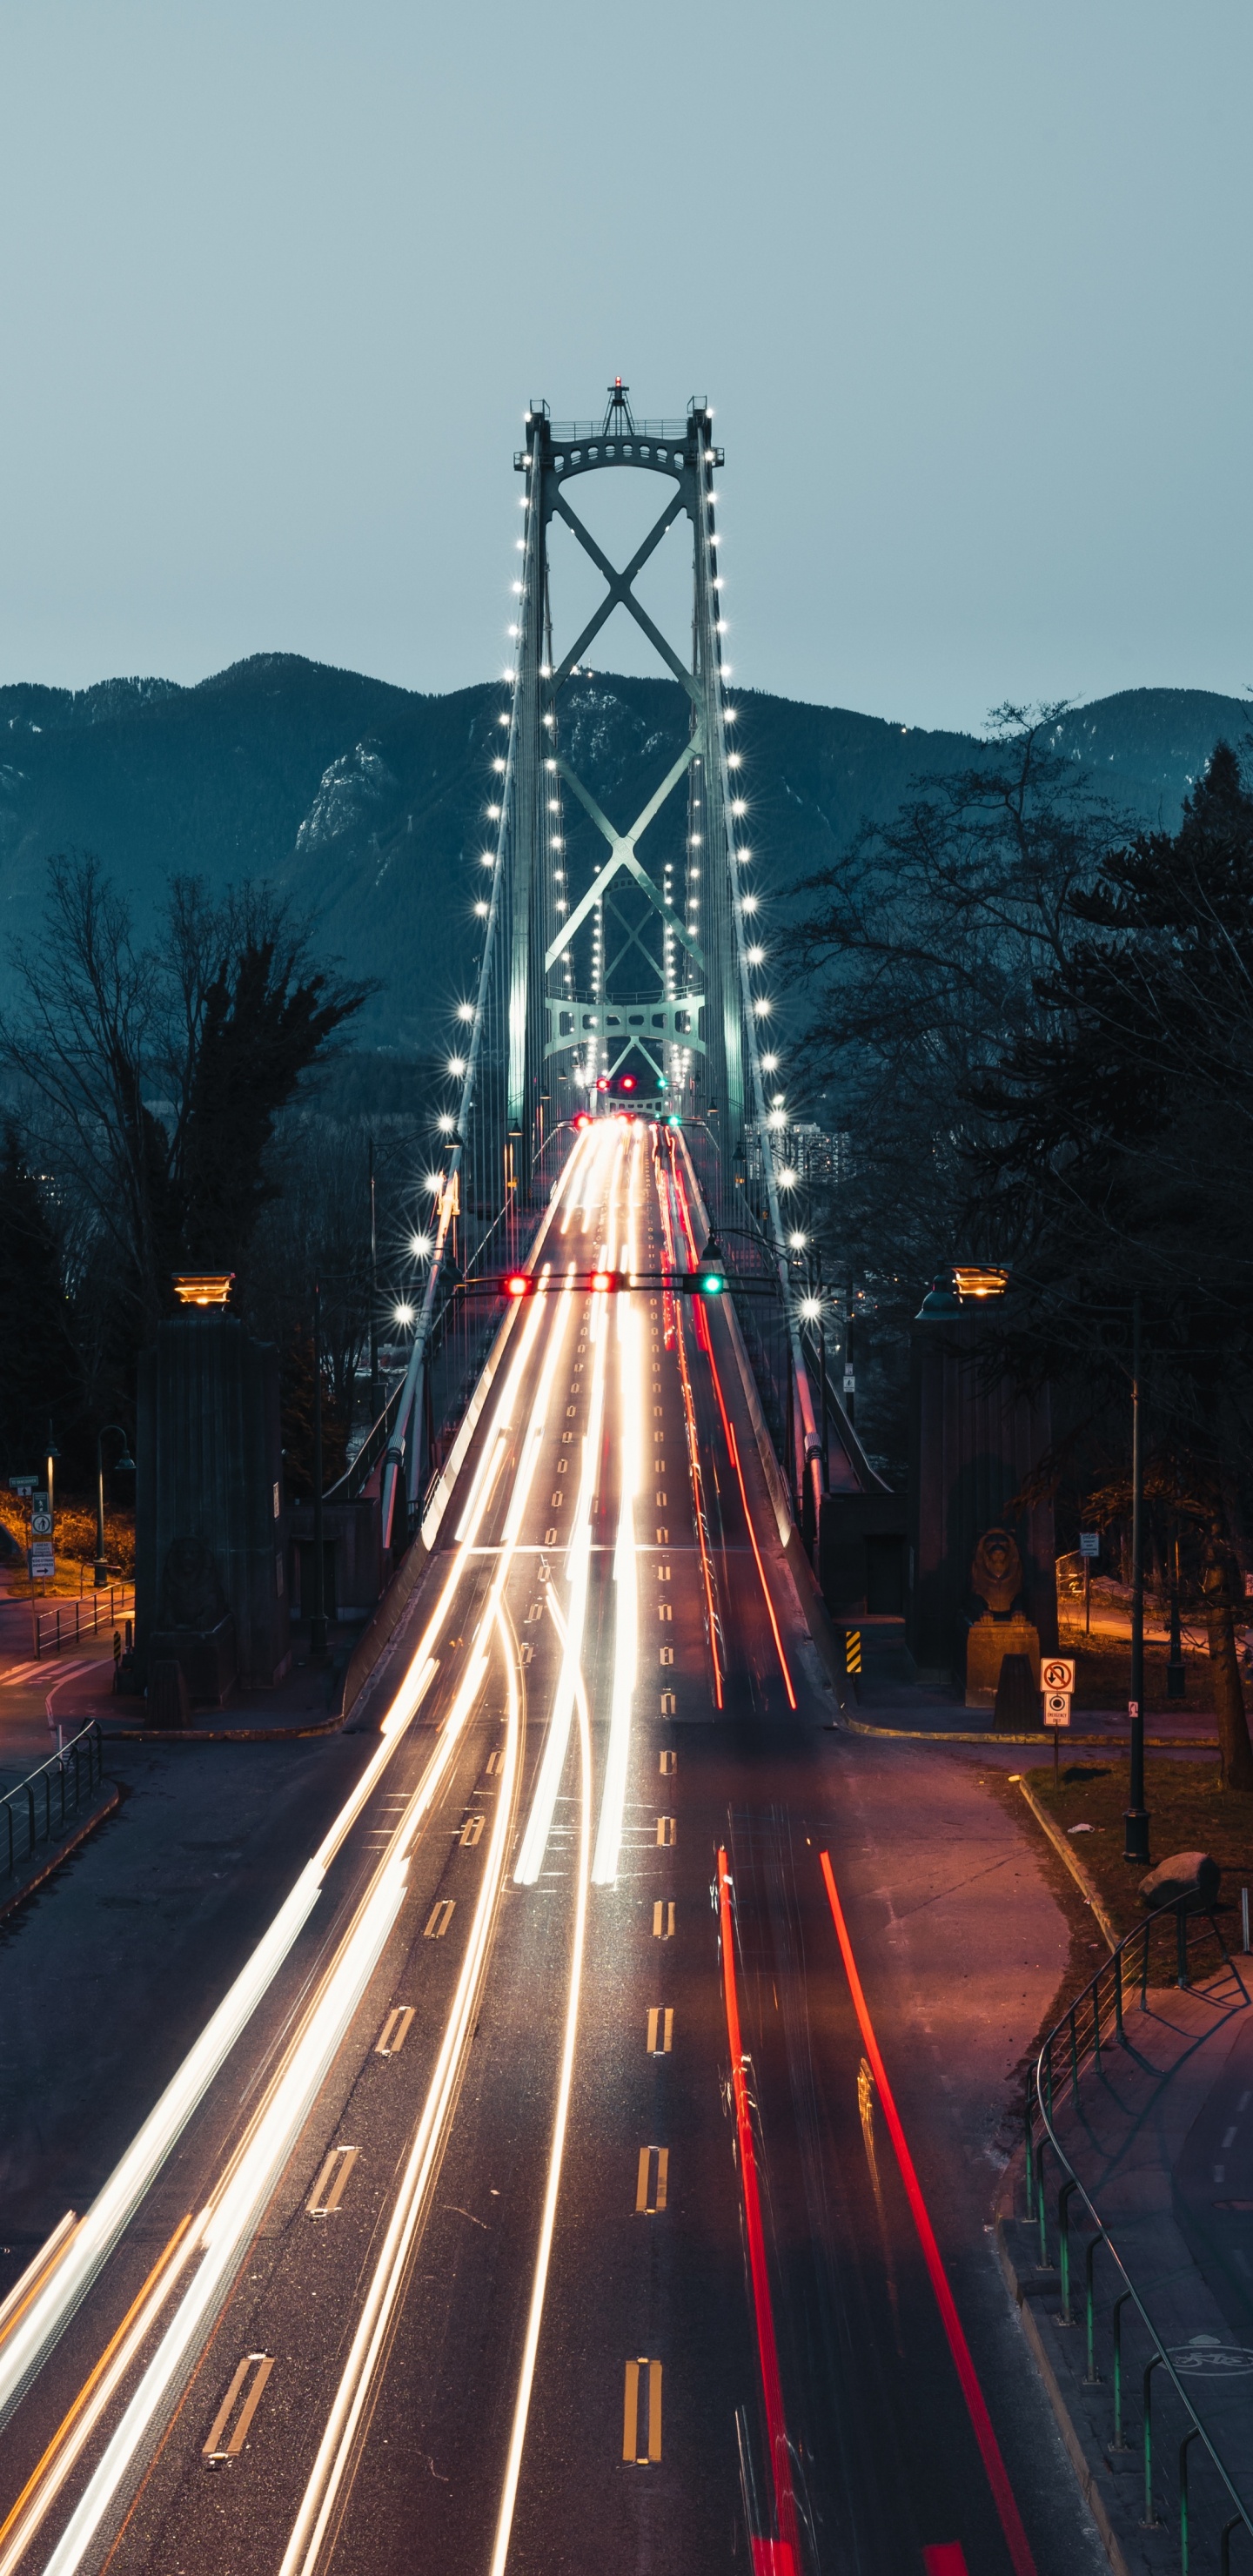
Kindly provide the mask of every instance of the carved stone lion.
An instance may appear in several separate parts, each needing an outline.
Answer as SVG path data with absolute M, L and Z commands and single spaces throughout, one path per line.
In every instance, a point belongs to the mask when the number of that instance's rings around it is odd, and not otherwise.
M 985 1531 L 977 1541 L 971 1566 L 971 1586 L 973 1593 L 984 1601 L 988 1617 L 1009 1615 L 1022 1586 L 1023 1570 L 1020 1552 L 1012 1533 L 999 1525 Z

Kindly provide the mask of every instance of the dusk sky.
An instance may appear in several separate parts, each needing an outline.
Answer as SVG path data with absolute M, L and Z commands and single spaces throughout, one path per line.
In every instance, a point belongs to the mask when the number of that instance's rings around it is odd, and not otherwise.
M 441 692 L 501 669 L 518 521 L 513 455 L 528 397 L 546 395 L 556 417 L 590 416 L 620 371 L 640 412 L 671 414 L 707 394 L 726 450 L 723 565 L 737 681 L 925 725 L 977 726 L 991 706 L 1161 684 L 1240 692 L 1253 680 L 1249 284 L 1253 15 L 1245 0 L 947 0 L 781 0 L 781 5 L 471 6 L 160 0 L 10 0 L 4 14 L 3 678 L 80 685 L 118 673 L 195 679 L 259 649 L 285 649 Z M 649 667 L 617 628 L 600 650 L 608 667 Z

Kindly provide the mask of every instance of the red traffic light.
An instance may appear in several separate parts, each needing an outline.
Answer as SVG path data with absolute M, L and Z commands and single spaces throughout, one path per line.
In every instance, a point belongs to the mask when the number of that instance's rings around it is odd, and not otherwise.
M 605 1076 L 597 1078 L 596 1089 L 601 1092 L 606 1092 L 609 1088 L 609 1078 Z
M 509 1297 L 520 1298 L 533 1292 L 534 1282 L 530 1274 L 516 1273 L 506 1277 L 503 1283 L 504 1291 Z
M 589 1284 L 593 1293 L 615 1293 L 622 1287 L 622 1273 L 612 1270 L 598 1270 L 591 1274 Z
M 574 1116 L 573 1125 L 576 1130 L 586 1129 L 593 1123 L 591 1114 L 585 1111 L 580 1111 Z
M 621 1092 L 629 1092 L 636 1088 L 635 1076 L 625 1075 L 621 1078 L 620 1087 Z

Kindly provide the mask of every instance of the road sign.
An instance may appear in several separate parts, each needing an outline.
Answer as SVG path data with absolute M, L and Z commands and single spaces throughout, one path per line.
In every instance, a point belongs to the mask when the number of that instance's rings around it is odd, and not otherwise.
M 1045 1727 L 1068 1728 L 1071 1722 L 1071 1696 L 1070 1692 L 1045 1691 L 1043 1698 L 1043 1719 Z
M 55 1560 L 52 1546 L 46 1541 L 39 1541 L 30 1548 L 30 1569 L 31 1577 L 36 1580 L 52 1580 L 55 1574 Z
M 26 1494 L 33 1493 L 38 1486 L 38 1475 L 9 1477 L 9 1489 L 15 1493 Z
M 1081 1532 L 1079 1538 L 1079 1552 L 1082 1558 L 1098 1558 L 1100 1551 L 1100 1532 Z
M 1049 1655 L 1042 1658 L 1040 1672 L 1040 1688 L 1045 1693 L 1073 1694 L 1075 1685 L 1075 1659 Z
M 51 1540 L 53 1533 L 53 1515 L 46 1510 L 34 1510 L 31 1517 L 31 1532 L 34 1539 L 45 1538 Z

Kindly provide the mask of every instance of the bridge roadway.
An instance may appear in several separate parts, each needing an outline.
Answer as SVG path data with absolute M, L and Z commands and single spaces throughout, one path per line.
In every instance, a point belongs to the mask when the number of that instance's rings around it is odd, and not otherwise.
M 109 2212 L 107 2191 L 17 2318 L 0 2319 L 5 2502 L 0 2566 L 274 2576 L 332 2563 L 345 2576 L 428 2569 L 447 2576 L 785 2567 L 784 2555 L 748 2554 L 736 2410 L 747 2428 L 759 2534 L 769 2535 L 761 2339 L 775 2329 L 804 2569 L 1001 2576 L 1012 2560 L 873 2091 L 818 1867 L 820 1840 L 842 1861 L 822 1719 L 831 1716 L 783 1574 L 725 1314 L 667 1294 L 597 1297 L 560 1291 L 568 1266 L 686 1267 L 684 1188 L 652 1130 L 613 1121 L 578 1145 L 539 1250 L 550 1292 L 522 1302 L 435 1561 L 374 1705 L 359 1783 L 271 1945 L 240 1982 L 238 2035 L 185 2067 L 181 2107 L 158 2107 Z M 738 1990 L 763 2175 L 771 2318 L 749 2288 L 713 1883 L 723 1845 L 735 1887 Z M 1061 2546 L 1044 2530 L 1041 2568 L 1087 2565 L 1087 2541 L 1067 2519 Z

